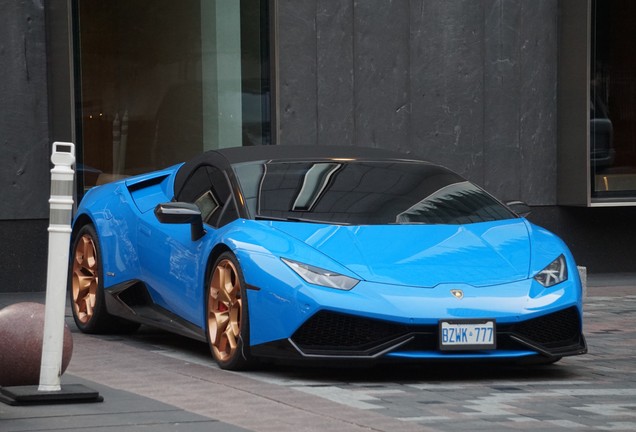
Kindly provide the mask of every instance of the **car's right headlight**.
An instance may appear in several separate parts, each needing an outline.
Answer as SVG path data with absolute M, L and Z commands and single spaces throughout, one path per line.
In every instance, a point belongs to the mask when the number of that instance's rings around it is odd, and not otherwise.
M 334 272 L 333 272 L 317 267 L 284 258 L 280 259 L 286 264 L 305 281 L 311 284 L 332 288 L 343 290 L 351 290 L 359 281 L 359 280 Z
M 567 265 L 564 255 L 561 255 L 553 261 L 536 275 L 534 277 L 535 280 L 545 287 L 550 287 L 567 280 L 568 276 Z

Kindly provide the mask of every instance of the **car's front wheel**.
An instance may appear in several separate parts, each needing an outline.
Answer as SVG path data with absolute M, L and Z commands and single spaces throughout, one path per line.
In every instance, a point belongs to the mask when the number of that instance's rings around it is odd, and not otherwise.
M 247 298 L 245 291 L 245 284 L 241 269 L 235 256 L 230 252 L 225 252 L 218 257 L 212 269 L 207 292 L 207 338 L 213 357 L 222 369 L 235 370 L 242 370 L 253 364 L 249 354 L 249 324 Z

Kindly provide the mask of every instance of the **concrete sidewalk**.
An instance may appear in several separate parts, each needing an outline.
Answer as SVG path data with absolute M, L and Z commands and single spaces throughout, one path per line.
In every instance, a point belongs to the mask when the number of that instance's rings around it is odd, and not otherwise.
M 32 431 L 85 431 L 89 430 L 112 431 L 192 431 L 237 432 L 246 430 L 214 419 L 203 416 L 145 397 L 132 393 L 118 390 L 65 373 L 62 383 L 82 384 L 100 393 L 105 401 L 98 403 L 25 406 L 11 406 L 0 404 L 0 431 L 5 432 Z
M 84 431 L 88 430 L 119 431 L 190 431 L 237 432 L 247 430 L 220 421 L 211 417 L 199 415 L 171 405 L 137 394 L 116 389 L 76 376 L 67 370 L 62 379 L 62 385 L 80 384 L 99 393 L 104 402 L 69 404 L 60 404 L 25 406 L 10 406 L 0 402 L 0 432 L 42 431 Z M 44 303 L 45 292 L 30 292 L 28 293 L 0 293 L 0 309 L 15 303 L 26 302 Z M 77 340 L 80 335 L 72 320 L 70 309 L 67 304 L 66 321 L 72 330 L 75 344 L 82 343 Z M 114 375 L 118 372 L 111 370 Z
M 104 400 L 100 403 L 34 406 L 11 406 L 0 403 L 0 432 L 65 430 L 144 431 L 313 431 L 335 430 L 342 431 L 513 430 L 526 430 L 524 419 L 531 419 L 530 406 L 519 400 L 519 408 L 524 414 L 505 423 L 492 412 L 470 413 L 479 397 L 466 400 L 466 393 L 483 390 L 505 392 L 517 397 L 524 385 L 519 371 L 473 370 L 458 375 L 445 369 L 396 371 L 377 376 L 367 376 L 365 371 L 348 372 L 294 371 L 288 368 L 252 373 L 232 373 L 215 368 L 206 345 L 144 327 L 132 336 L 90 336 L 78 332 L 67 306 L 66 317 L 74 338 L 73 358 L 63 378 L 63 384 L 82 384 L 100 393 Z M 629 297 L 632 305 L 636 294 L 636 274 L 588 275 L 588 296 L 591 306 L 586 326 L 591 344 L 598 346 L 608 339 L 606 326 L 623 327 L 607 323 L 608 316 L 627 321 L 634 310 L 621 311 L 622 303 L 613 298 Z M 557 385 L 596 386 L 591 380 L 601 377 L 604 386 L 611 374 L 633 374 L 625 348 L 617 346 L 617 354 L 601 354 L 603 361 L 595 361 L 596 353 L 570 360 L 559 368 L 529 371 L 528 376 L 534 379 L 529 385 L 537 386 L 537 377 L 545 381 L 548 393 Z M 534 419 L 528 425 L 544 430 L 567 430 L 566 424 L 594 425 L 598 418 L 563 413 L 555 398 L 539 410 L 548 420 Z M 15 303 L 29 301 L 44 302 L 44 292 L 31 293 L 0 293 L 0 308 Z M 400 400 L 399 404 L 390 403 L 392 395 L 408 394 L 419 387 L 418 398 L 427 386 L 433 386 L 434 401 Z M 629 430 L 636 425 L 628 411 L 613 418 L 618 426 L 611 430 Z M 435 418 L 441 419 L 450 405 L 459 408 L 457 422 L 434 424 Z M 620 403 L 626 390 L 621 388 L 615 391 Z M 515 388 L 505 386 L 506 379 L 516 379 Z M 516 403 L 508 395 L 505 406 L 509 409 Z M 586 381 L 572 379 L 578 372 Z M 437 417 L 423 414 L 427 410 L 437 413 Z M 630 333 L 624 343 L 634 344 Z M 446 396 L 440 396 L 439 389 L 447 390 Z M 616 357 L 615 367 L 607 362 Z M 467 417 L 464 424 L 458 420 Z

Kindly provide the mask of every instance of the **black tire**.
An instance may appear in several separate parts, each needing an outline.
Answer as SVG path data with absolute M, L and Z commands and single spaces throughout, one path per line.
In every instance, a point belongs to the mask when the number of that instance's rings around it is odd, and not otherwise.
M 207 286 L 205 303 L 206 307 L 206 333 L 208 344 L 214 359 L 222 369 L 231 370 L 246 370 L 255 364 L 249 352 L 249 319 L 247 299 L 242 271 L 234 254 L 230 252 L 224 252 L 216 260 L 210 271 Z
M 116 318 L 109 314 L 106 309 L 103 285 L 103 271 L 99 238 L 93 226 L 89 224 L 82 227 L 75 235 L 70 253 L 69 266 L 69 293 L 73 317 L 77 326 L 82 332 L 91 334 L 132 332 L 138 328 L 139 324 Z

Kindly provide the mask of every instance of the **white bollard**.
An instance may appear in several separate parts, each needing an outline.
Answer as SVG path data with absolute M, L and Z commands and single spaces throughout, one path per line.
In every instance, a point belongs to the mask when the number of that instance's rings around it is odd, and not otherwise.
M 42 354 L 39 385 L 38 391 L 61 391 L 61 385 L 64 324 L 68 270 L 69 248 L 70 243 L 73 200 L 75 150 L 74 143 L 54 142 L 51 160 L 54 166 L 51 170 L 51 183 L 49 239 L 46 296 Z

